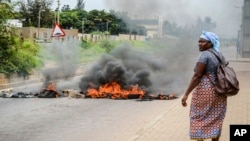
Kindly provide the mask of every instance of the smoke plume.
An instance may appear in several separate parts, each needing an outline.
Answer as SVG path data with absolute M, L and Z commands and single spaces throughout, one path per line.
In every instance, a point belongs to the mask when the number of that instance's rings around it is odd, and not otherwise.
M 106 7 L 113 10 L 118 11 L 128 12 L 131 17 L 146 18 L 163 17 L 163 19 L 171 22 L 175 22 L 179 25 L 184 26 L 189 26 L 194 25 L 198 17 L 200 17 L 203 19 L 208 16 L 217 24 L 215 31 L 220 37 L 224 38 L 228 38 L 237 37 L 237 32 L 240 28 L 242 14 L 242 10 L 243 0 L 211 0 L 207 1 L 195 0 L 189 1 L 191 0 L 152 0 L 104 0 L 106 3 Z
M 44 48 L 43 47 L 43 52 L 44 62 L 46 62 L 46 69 L 43 69 L 42 72 L 44 79 L 45 79 L 43 87 L 45 87 L 52 81 L 54 81 L 62 79 L 68 79 L 75 76 L 76 74 L 76 70 L 78 69 L 78 65 L 76 65 L 80 62 L 78 61 L 79 55 L 78 47 L 80 43 L 77 39 L 72 39 L 68 41 L 57 40 L 53 40 L 53 42 L 48 44 L 43 44 Z
M 180 41 L 173 43 L 173 46 L 168 46 L 167 42 L 165 47 L 155 46 L 155 48 L 137 48 L 131 45 L 126 43 L 122 44 L 114 49 L 110 54 L 106 54 L 100 57 L 99 61 L 82 77 L 79 86 L 81 91 L 85 92 L 90 87 L 98 88 L 98 87 L 107 83 L 116 82 L 120 84 L 123 89 L 127 89 L 132 85 L 137 85 L 148 92 L 153 93 L 160 93 L 168 94 L 172 92 L 177 95 L 182 93 L 184 89 L 187 85 L 187 81 L 190 76 L 190 72 L 192 75 L 193 61 L 194 57 L 190 57 L 194 54 L 190 52 L 197 51 L 192 47 L 194 47 L 191 41 L 189 47 L 184 46 L 184 41 Z M 187 52 L 185 54 L 181 53 L 183 51 Z M 165 40 L 163 42 L 159 44 L 164 44 Z M 161 41 L 157 41 L 158 44 Z M 185 43 L 189 43 L 186 40 Z

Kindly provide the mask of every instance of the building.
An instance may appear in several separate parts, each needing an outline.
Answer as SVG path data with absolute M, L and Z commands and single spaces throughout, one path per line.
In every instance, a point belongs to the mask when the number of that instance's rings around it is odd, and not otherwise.
M 151 38 L 161 38 L 163 34 L 163 26 L 162 28 L 163 24 L 163 21 L 161 17 L 152 17 L 154 18 L 148 17 L 142 17 L 138 18 L 137 15 L 135 19 L 135 17 L 131 17 L 133 23 L 137 24 L 137 25 L 145 27 L 147 31 L 147 36 Z
M 51 37 L 53 29 L 49 28 L 45 28 L 29 27 L 23 27 L 22 21 L 17 19 L 8 19 L 6 22 L 6 26 L 11 27 L 12 27 L 13 31 L 20 35 L 20 37 L 25 38 L 31 39 L 37 42 L 49 42 L 54 38 L 52 37 Z M 67 39 L 65 40 L 72 38 L 78 38 L 78 29 L 73 29 L 65 30 L 63 29 L 64 33 L 65 31 L 65 35 L 64 39 Z
M 24 38 L 28 38 L 33 40 L 37 42 L 51 42 L 53 39 L 53 37 L 51 37 L 53 29 L 49 28 L 44 28 L 28 27 L 23 27 L 19 28 L 16 28 L 17 31 L 20 36 Z M 65 37 L 64 35 L 64 38 L 65 40 L 74 38 L 78 38 L 78 29 L 71 29 L 69 30 L 64 30 L 64 31 L 66 35 Z
M 250 27 L 249 29 L 250 25 L 250 0 L 244 0 L 244 4 L 242 10 L 242 21 L 241 30 L 239 31 L 238 38 L 239 39 L 237 44 L 238 50 L 238 52 L 242 58 L 249 58 L 250 56 Z
M 17 19 L 8 19 L 6 22 L 7 26 L 14 27 L 20 27 L 18 28 L 23 27 L 22 21 L 21 21 Z

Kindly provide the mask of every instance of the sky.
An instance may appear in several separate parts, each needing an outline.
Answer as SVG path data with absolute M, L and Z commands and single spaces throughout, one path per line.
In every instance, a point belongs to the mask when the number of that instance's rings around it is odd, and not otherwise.
M 117 11 L 128 11 L 132 15 L 140 15 L 137 17 L 143 17 L 143 15 L 155 17 L 156 16 L 160 16 L 169 21 L 173 21 L 180 25 L 184 26 L 194 24 L 196 21 L 198 16 L 203 19 L 207 16 L 211 17 L 212 21 L 217 24 L 215 31 L 218 35 L 224 37 L 229 38 L 237 36 L 237 30 L 239 30 L 242 18 L 241 17 L 242 12 L 241 8 L 243 4 L 243 0 L 173 0 L 114 0 L 85 0 L 85 10 L 89 11 L 95 9 L 100 10 L 104 10 L 108 12 L 111 9 Z M 69 4 L 71 9 L 76 6 L 77 0 L 60 0 L 61 6 Z M 56 0 L 54 0 L 54 7 L 58 6 Z
M 100 10 L 107 9 L 107 7 L 105 7 L 105 0 L 84 0 L 85 2 L 85 10 L 89 11 L 95 9 Z M 63 5 L 70 5 L 71 10 L 72 9 L 75 8 L 76 4 L 77 4 L 77 0 L 60 0 L 60 4 L 61 4 L 60 6 L 62 9 Z M 58 3 L 57 4 L 57 0 L 54 0 L 53 5 L 53 9 L 56 8 Z

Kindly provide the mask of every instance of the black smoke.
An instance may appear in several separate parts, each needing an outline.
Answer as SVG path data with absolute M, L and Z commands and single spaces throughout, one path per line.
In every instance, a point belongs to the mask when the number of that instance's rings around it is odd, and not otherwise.
M 67 39 L 66 37 L 65 40 L 57 39 L 59 40 L 53 40 L 52 43 L 44 44 L 43 45 L 42 54 L 44 61 L 45 64 L 44 69 L 41 70 L 42 76 L 43 74 L 44 83 L 42 87 L 45 88 L 52 82 L 55 82 L 59 80 L 68 80 L 75 76 L 76 76 L 76 72 L 78 68 L 79 60 L 79 51 L 78 47 L 80 43 L 81 42 L 76 39 L 72 39 L 68 40 Z
M 186 87 L 186 82 L 187 71 L 185 70 L 190 70 L 190 65 L 188 60 L 190 60 L 187 56 L 191 55 L 189 51 L 194 48 L 190 49 L 183 54 L 183 47 L 169 47 L 171 48 L 163 47 L 155 47 L 154 49 L 140 48 L 133 47 L 131 44 L 126 44 L 126 43 L 117 47 L 109 54 L 102 55 L 96 64 L 94 64 L 90 70 L 81 78 L 79 86 L 81 91 L 85 93 L 88 88 L 96 88 L 107 83 L 116 82 L 120 84 L 123 89 L 128 89 L 132 85 L 137 85 L 148 92 L 153 93 L 160 93 L 168 94 L 173 92 L 177 95 L 183 93 L 183 86 Z M 178 46 L 177 44 L 174 46 Z

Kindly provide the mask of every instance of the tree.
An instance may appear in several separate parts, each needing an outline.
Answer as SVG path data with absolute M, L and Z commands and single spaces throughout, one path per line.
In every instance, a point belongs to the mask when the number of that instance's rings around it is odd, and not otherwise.
M 85 2 L 82 0 L 77 0 L 77 4 L 75 9 L 77 10 L 81 10 L 80 11 L 85 9 Z
M 163 34 L 168 35 L 177 36 L 181 36 L 181 35 L 183 32 L 182 27 L 178 26 L 176 22 L 172 22 L 172 23 L 166 20 L 163 22 Z
M 53 13 L 52 15 L 50 11 L 52 4 L 53 0 L 37 0 L 31 1 L 33 0 L 27 0 L 27 2 L 23 1 L 19 1 L 19 10 L 21 17 L 25 19 L 25 20 L 23 23 L 24 26 L 32 26 L 37 27 L 38 25 L 39 11 L 41 12 L 40 15 L 41 16 L 40 21 L 40 26 L 43 27 L 51 27 L 53 23 L 52 22 L 54 18 Z
M 199 16 L 197 19 L 197 20 L 196 24 L 194 28 L 195 28 L 194 30 L 195 36 L 198 36 L 201 32 L 203 30 L 209 31 L 213 30 L 216 26 L 216 24 L 214 21 L 213 23 L 211 18 L 207 16 L 208 17 L 206 17 L 203 19 L 202 20 Z
M 75 28 L 75 23 L 77 23 L 79 19 L 78 20 L 77 11 L 67 11 L 65 12 L 61 12 L 60 17 L 60 23 L 62 27 L 66 29 Z
M 70 6 L 68 5 L 64 5 L 61 10 L 63 12 L 70 11 Z
M 39 46 L 35 44 L 31 41 L 29 40 L 21 41 L 18 37 L 16 40 L 17 45 L 19 45 L 15 48 L 17 49 L 15 55 L 13 59 L 13 61 L 16 65 L 18 69 L 16 72 L 20 75 L 25 76 L 29 75 L 30 71 L 31 71 L 35 68 L 36 68 L 42 65 L 41 57 L 39 57 L 39 54 L 40 50 Z
M 5 24 L 7 19 L 9 19 L 13 18 L 14 14 L 13 15 L 12 7 L 8 4 L 4 3 L 3 4 L 1 0 L 0 5 L 0 20 L 1 18 L 0 27 L 0 65 L 0 73 L 3 73 L 8 75 L 9 76 L 14 73 L 19 73 L 25 75 L 27 75 L 33 68 L 37 67 L 40 63 L 38 55 L 39 51 L 39 47 L 33 43 L 28 41 L 22 41 L 17 34 L 15 30 L 15 28 L 9 27 Z
M 0 3 L 0 17 L 1 21 L 0 19 L 0 24 L 4 24 L 8 18 L 12 18 L 14 13 L 13 13 L 11 5 L 9 2 L 9 0 L 5 1 L 7 0 L 1 0 Z
M 10 61 L 10 58 L 13 56 L 14 50 L 13 51 L 14 39 L 12 35 L 11 37 L 11 32 L 10 32 L 8 27 L 5 26 L 6 21 L 7 19 L 12 17 L 12 13 L 10 5 L 2 1 L 0 1 L 0 38 L 0 45 L 1 43 L 0 50 L 0 73 L 8 73 L 8 71 L 16 71 L 17 69 L 14 64 Z
M 196 23 L 194 25 L 190 26 L 184 25 L 186 26 L 178 26 L 175 22 L 171 23 L 171 22 L 166 20 L 166 21 L 163 22 L 163 34 L 168 35 L 170 35 L 180 37 L 195 37 L 195 38 L 200 35 L 201 31 L 204 30 L 210 31 L 214 29 L 216 27 L 216 23 L 214 21 L 213 23 L 211 18 L 207 16 L 203 19 L 199 17 L 197 17 Z
M 146 31 L 144 27 L 137 26 L 131 23 L 130 17 L 128 19 L 127 13 L 110 11 L 111 12 L 106 12 L 103 10 L 92 10 L 88 12 L 84 10 L 85 2 L 82 0 L 78 0 L 77 4 L 76 9 L 70 9 L 69 5 L 64 5 L 61 10 L 60 15 L 60 24 L 63 28 L 67 29 L 74 28 L 79 30 L 79 32 L 90 33 L 95 31 L 104 32 L 108 31 L 111 34 L 115 35 L 121 33 L 131 33 L 133 26 L 133 29 L 137 34 L 142 35 L 146 34 Z M 57 10 L 55 11 L 49 11 L 52 4 L 52 0 L 27 0 L 25 1 L 19 1 L 19 7 L 20 19 L 25 19 L 22 26 L 31 26 L 38 27 L 39 15 L 40 10 L 40 27 L 47 27 L 51 28 L 54 23 L 56 19 Z
M 204 22 L 204 26 L 205 30 L 208 30 L 209 31 L 215 28 L 216 27 L 216 23 L 211 21 L 213 20 L 211 18 L 207 16 L 206 18 L 205 16 Z
M 0 0 L 1 5 L 2 4 L 6 4 L 10 6 L 11 2 L 11 0 Z
M 126 34 L 131 33 L 132 29 L 131 25 L 131 21 L 127 14 L 127 12 L 117 12 L 113 10 L 110 10 L 110 14 L 113 20 L 112 21 L 110 24 L 111 25 L 110 29 L 110 33 L 116 35 L 120 33 Z

